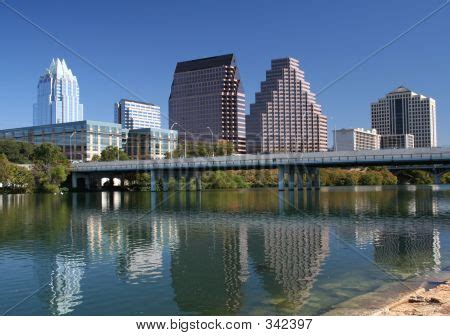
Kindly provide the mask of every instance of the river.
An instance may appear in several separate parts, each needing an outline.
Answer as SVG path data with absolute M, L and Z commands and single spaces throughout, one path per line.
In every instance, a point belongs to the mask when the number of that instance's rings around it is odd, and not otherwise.
M 324 314 L 345 302 L 390 284 L 407 283 L 409 279 L 424 279 L 450 269 L 450 188 L 446 186 L 387 186 L 383 187 L 345 187 L 323 188 L 319 191 L 289 192 L 280 193 L 274 189 L 192 192 L 188 193 L 112 192 L 68 193 L 61 195 L 0 195 L 0 313 L 15 315 L 257 315 Z

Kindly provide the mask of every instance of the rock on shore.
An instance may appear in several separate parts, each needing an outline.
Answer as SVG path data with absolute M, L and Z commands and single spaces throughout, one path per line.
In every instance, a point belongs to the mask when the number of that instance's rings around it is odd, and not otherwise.
M 450 316 L 450 281 L 446 281 L 446 282 L 428 290 L 422 288 L 396 302 L 393 303 L 376 313 L 376 315 L 397 316 L 397 315 L 410 316 L 437 316 L 441 315 Z

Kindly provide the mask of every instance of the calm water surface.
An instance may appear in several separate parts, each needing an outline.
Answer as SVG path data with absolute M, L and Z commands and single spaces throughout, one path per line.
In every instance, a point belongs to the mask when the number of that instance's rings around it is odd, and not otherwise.
M 152 195 L 148 192 L 136 193 L 121 192 L 77 193 L 61 195 L 0 195 L 0 314 L 6 312 L 10 315 L 104 315 L 277 314 L 323 314 L 343 302 L 396 281 L 424 277 L 450 269 L 450 189 L 426 187 L 327 188 L 311 193 L 279 193 L 274 190 L 212 191 Z

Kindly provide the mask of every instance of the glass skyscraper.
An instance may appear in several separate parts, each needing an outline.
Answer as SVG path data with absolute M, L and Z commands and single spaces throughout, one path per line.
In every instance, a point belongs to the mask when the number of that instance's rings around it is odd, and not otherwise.
M 61 123 L 79 121 L 83 120 L 83 105 L 79 103 L 79 88 L 77 78 L 67 66 L 64 59 L 62 61 L 57 58 L 52 60 L 50 66 L 40 78 L 38 83 L 37 92 L 37 102 L 33 107 L 33 125 L 44 125 Z
M 201 141 L 205 142 L 212 141 L 227 141 L 233 143 L 237 153 L 245 153 L 246 149 L 245 128 L 245 94 L 234 54 L 218 56 L 182 62 L 178 63 L 175 70 L 169 101 L 169 116 L 170 122 L 179 132 L 186 133 L 187 138 L 191 141 Z

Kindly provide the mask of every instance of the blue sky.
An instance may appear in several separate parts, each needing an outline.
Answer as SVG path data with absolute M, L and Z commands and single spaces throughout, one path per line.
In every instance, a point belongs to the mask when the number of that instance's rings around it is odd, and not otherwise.
M 10 4 L 31 20 L 38 24 L 135 93 L 142 99 L 160 105 L 163 115 L 167 116 L 170 87 L 176 62 L 232 52 L 236 54 L 247 97 L 247 111 L 273 58 L 288 56 L 298 58 L 313 91 L 317 92 L 376 49 L 388 42 L 439 6 L 446 0 L 428 0 L 364 1 L 358 0 L 326 1 L 322 0 L 296 1 L 143 1 L 49 1 L 6 0 Z M 437 100 L 438 145 L 450 145 L 450 133 L 448 129 L 450 118 L 450 4 L 444 9 L 320 95 L 318 100 L 327 116 L 331 117 L 329 127 L 370 127 L 370 104 L 400 84 Z M 85 119 L 113 121 L 113 103 L 120 98 L 136 98 L 0 4 L 0 102 L 0 128 L 18 127 L 32 124 L 32 105 L 36 98 L 37 80 L 54 57 L 64 58 L 79 80 L 81 101 L 84 105 Z M 163 125 L 167 127 L 167 117 L 163 117 Z

